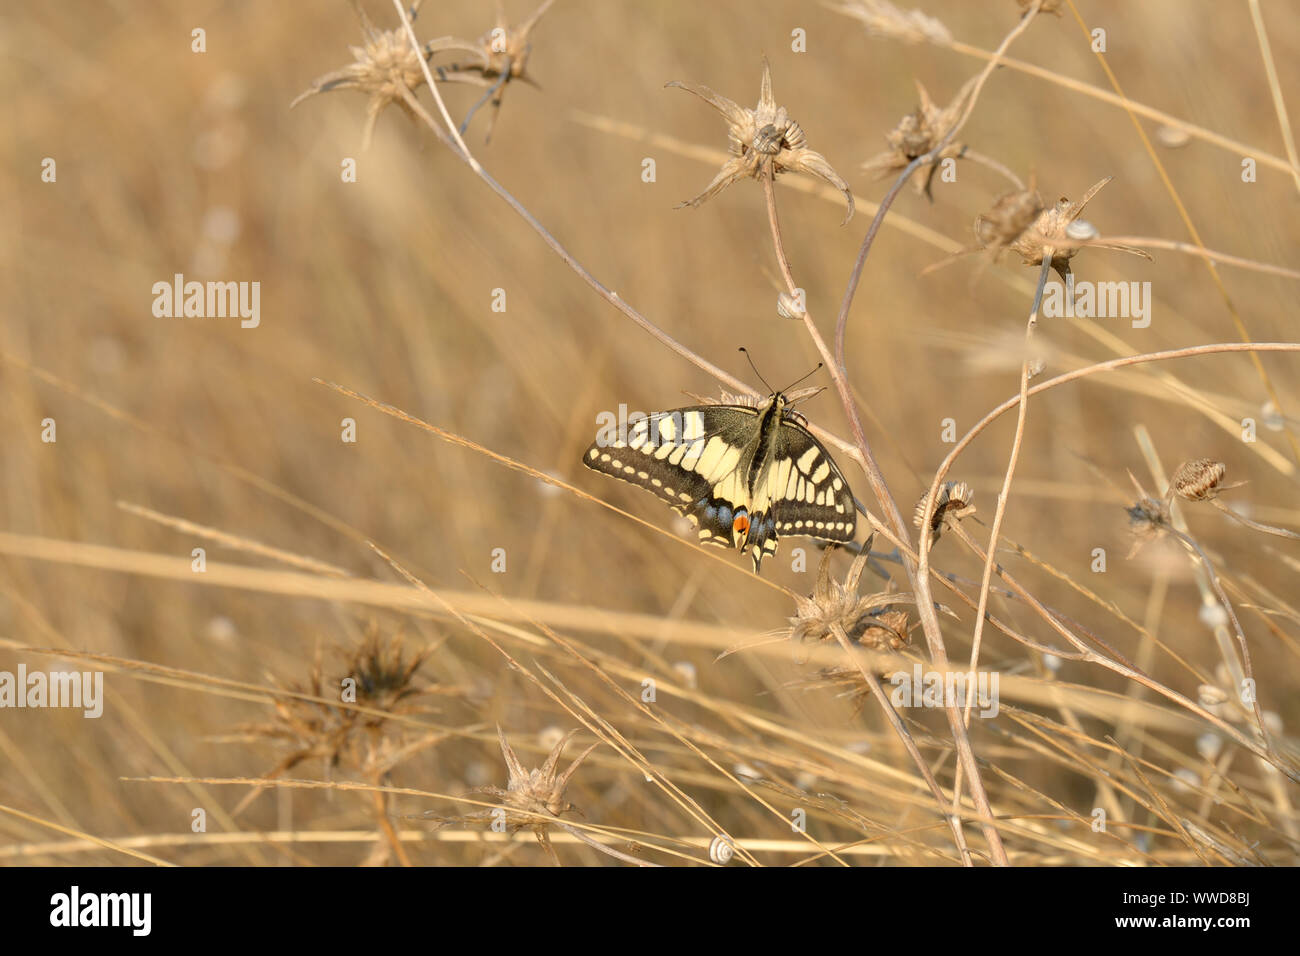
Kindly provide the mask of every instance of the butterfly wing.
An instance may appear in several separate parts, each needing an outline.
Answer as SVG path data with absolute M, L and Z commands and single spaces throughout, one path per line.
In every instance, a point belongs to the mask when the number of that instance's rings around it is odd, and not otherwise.
M 837 464 L 817 439 L 798 421 L 788 417 L 782 421 L 777 439 L 774 464 L 769 482 L 772 515 L 776 534 L 803 535 L 831 541 L 850 541 L 855 535 L 855 505 L 852 491 Z
M 756 573 L 764 557 L 775 553 L 779 535 L 801 535 L 835 541 L 851 541 L 856 530 L 853 494 L 835 462 L 813 435 L 791 416 L 763 418 L 769 406 L 699 405 L 656 414 L 628 423 L 623 435 L 601 434 L 582 456 L 588 468 L 647 489 L 693 522 L 703 543 L 752 551 Z M 750 478 L 760 447 L 771 447 L 771 460 L 751 490 Z M 777 429 L 769 445 L 760 433 L 773 427 Z
M 736 544 L 735 520 L 747 499 L 743 478 L 749 463 L 743 459 L 757 430 L 758 410 L 746 406 L 702 405 L 662 412 L 628 423 L 625 435 L 602 434 L 584 453 L 583 463 L 591 469 L 648 490 L 692 521 L 702 542 L 730 548 Z

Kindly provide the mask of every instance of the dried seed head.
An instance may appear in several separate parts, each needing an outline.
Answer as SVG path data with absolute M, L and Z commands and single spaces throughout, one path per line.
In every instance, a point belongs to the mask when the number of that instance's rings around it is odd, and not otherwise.
M 969 79 L 951 103 L 942 109 L 934 104 L 924 86 L 918 81 L 919 106 L 902 118 L 894 129 L 885 135 L 890 149 L 864 162 L 864 169 L 877 178 L 902 170 L 915 159 L 928 153 L 947 137 L 960 121 L 967 102 L 978 81 L 978 76 Z M 918 193 L 929 196 L 929 185 L 942 159 L 959 157 L 966 151 L 966 144 L 953 141 L 948 143 L 933 162 L 917 169 L 912 176 L 912 182 Z
M 457 41 L 462 47 L 468 47 L 474 55 L 471 59 L 439 66 L 436 72 L 439 81 L 464 83 L 487 88 L 482 97 L 468 112 L 462 123 L 462 133 L 477 110 L 489 101 L 493 110 L 485 137 L 490 140 L 507 86 L 517 81 L 533 84 L 526 67 L 532 50 L 531 33 L 555 0 L 544 0 L 530 16 L 518 24 L 511 24 L 507 21 L 503 6 L 498 0 L 496 25 L 472 43 Z
M 497 6 L 497 21 L 495 26 L 480 37 L 477 42 L 486 60 L 486 67 L 483 72 L 486 77 L 498 77 L 507 76 L 512 79 L 525 78 L 527 63 L 532 47 L 530 34 L 540 19 L 552 5 L 555 0 L 545 0 L 530 16 L 518 24 L 511 25 L 506 19 L 504 11 L 499 2 Z
M 858 640 L 861 645 L 880 650 L 899 650 L 910 644 L 909 615 L 905 609 L 900 608 L 876 609 L 863 621 L 864 629 Z
M 598 744 L 594 744 L 578 756 L 563 773 L 556 773 L 558 761 L 565 747 L 577 730 L 572 730 L 559 736 L 542 766 L 531 770 L 526 770 L 498 725 L 498 737 L 508 774 L 506 789 L 493 786 L 477 787 L 476 791 L 492 795 L 505 804 L 503 823 L 511 833 L 525 828 L 531 830 L 557 866 L 559 862 L 547 833 L 554 819 L 576 809 L 565 800 L 565 790 L 574 773 Z M 501 818 L 502 809 L 496 808 L 471 812 L 459 817 L 450 818 L 425 815 L 444 826 L 460 823 L 491 821 L 494 825 Z M 544 734 L 554 737 L 549 728 Z
M 1114 177 L 1104 177 L 1087 190 L 1082 199 L 1072 202 L 1066 197 L 1060 197 L 1054 206 L 1046 207 L 1038 193 L 1031 188 L 1020 193 L 1010 193 L 1000 199 L 990 214 L 977 218 L 975 228 L 976 237 L 982 245 L 997 252 L 1005 247 L 1021 255 L 1024 264 L 1039 265 L 1050 255 L 1052 266 L 1064 280 L 1070 271 L 1069 260 L 1079 252 L 1081 244 L 1096 238 L 1098 231 L 1091 223 L 1078 224 L 1078 218 L 1089 202 Z M 1151 255 L 1137 248 L 1115 243 L 1091 243 L 1096 247 L 1121 251 L 1149 259 Z
M 965 482 L 946 482 L 939 488 L 935 506 L 930 525 L 931 543 L 936 542 L 944 526 L 949 520 L 954 522 L 975 512 L 973 504 L 973 490 Z M 923 495 L 914 508 L 913 525 L 920 529 L 923 523 L 929 495 Z
M 1215 498 L 1226 487 L 1236 487 L 1236 485 L 1223 486 L 1222 482 L 1226 472 L 1226 464 L 1206 458 L 1186 462 L 1179 467 L 1171 482 L 1171 488 L 1179 497 L 1189 501 L 1203 501 Z
M 835 640 L 834 628 L 838 625 L 849 639 L 871 647 L 897 649 L 908 643 L 907 613 L 896 606 L 914 603 L 911 595 L 893 591 L 881 592 L 863 597 L 858 594 L 859 581 L 869 559 L 870 543 L 868 539 L 852 564 L 843 584 L 833 579 L 830 570 L 831 547 L 823 553 L 813 594 L 808 597 L 796 596 L 796 615 L 790 619 L 790 635 L 796 642 Z
M 340 677 L 326 680 L 322 655 L 318 647 L 306 683 L 279 683 L 288 693 L 274 701 L 274 715 L 269 723 L 242 727 L 249 734 L 277 741 L 288 753 L 266 777 L 274 777 L 309 758 L 322 758 L 331 766 L 347 765 L 360 770 L 382 765 L 400 751 L 403 725 L 390 722 L 386 715 L 407 715 L 427 712 L 429 708 L 415 699 L 430 693 L 430 688 L 415 685 L 415 675 L 428 656 L 426 649 L 407 658 L 401 635 L 382 638 L 377 624 L 370 624 L 360 644 L 344 655 L 345 666 Z M 345 678 L 355 681 L 356 704 L 380 713 L 363 712 L 352 707 L 336 706 L 323 701 L 339 700 Z
M 1032 175 L 1029 189 L 1012 191 L 999 196 L 990 212 L 976 217 L 974 231 L 977 241 L 985 248 L 998 252 L 1018 241 L 1038 218 L 1044 207 L 1044 200 L 1034 187 Z
M 850 188 L 821 154 L 807 148 L 806 133 L 788 114 L 785 108 L 777 106 L 772 91 L 770 66 L 764 58 L 759 101 L 754 109 L 745 108 L 702 85 L 671 81 L 665 86 L 681 88 L 703 99 L 723 116 L 727 124 L 731 159 L 727 161 L 702 194 L 678 205 L 697 207 L 733 183 L 745 178 L 760 180 L 790 171 L 808 173 L 832 185 L 844 195 L 847 207 L 845 223 L 852 217 L 854 205 Z
M 314 79 L 309 88 L 292 101 L 291 108 L 313 95 L 337 90 L 354 89 L 369 95 L 367 118 L 363 131 L 363 148 L 368 148 L 378 116 L 389 104 L 395 104 L 413 119 L 413 114 L 404 97 L 405 92 L 414 93 L 425 81 L 422 62 L 438 52 L 458 50 L 474 59 L 482 59 L 482 55 L 474 44 L 449 37 L 440 38 L 425 44 L 419 53 L 412 47 L 404 26 L 385 31 L 375 30 L 359 4 L 354 4 L 361 19 L 366 38 L 365 45 L 349 47 L 355 62 Z
M 540 768 L 526 770 L 511 747 L 502 730 L 498 727 L 498 737 L 508 772 L 507 788 L 485 787 L 482 791 L 498 797 L 511 807 L 528 812 L 519 814 L 507 813 L 505 822 L 512 832 L 521 828 L 545 829 L 547 822 L 533 815 L 557 817 L 574 809 L 565 799 L 565 790 L 572 775 L 598 744 L 594 744 L 578 756 L 563 773 L 556 774 L 558 761 L 567 743 L 577 731 L 571 730 L 559 739 Z
M 1128 556 L 1132 557 L 1146 542 L 1160 535 L 1169 526 L 1170 514 L 1166 503 L 1144 495 L 1126 509 L 1129 519 L 1129 528 L 1135 539 L 1133 546 Z

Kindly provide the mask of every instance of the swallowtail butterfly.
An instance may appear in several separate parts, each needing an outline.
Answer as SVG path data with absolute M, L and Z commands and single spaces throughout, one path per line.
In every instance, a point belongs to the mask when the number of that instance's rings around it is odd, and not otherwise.
M 745 551 L 751 547 L 756 574 L 764 557 L 775 553 L 780 535 L 806 536 L 833 541 L 852 541 L 855 530 L 855 503 L 848 482 L 826 450 L 801 422 L 785 395 L 777 391 L 759 405 L 725 404 L 692 406 L 642 417 L 633 413 L 617 437 L 602 432 L 584 454 L 583 463 L 591 469 L 650 490 L 693 523 L 702 542 Z

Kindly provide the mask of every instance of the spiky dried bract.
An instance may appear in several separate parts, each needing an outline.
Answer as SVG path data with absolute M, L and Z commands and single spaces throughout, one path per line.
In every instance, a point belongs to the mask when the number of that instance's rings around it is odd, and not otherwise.
M 1144 495 L 1126 509 L 1129 519 L 1129 528 L 1135 539 L 1128 557 L 1133 557 L 1147 541 L 1159 536 L 1170 524 L 1170 513 L 1165 502 Z
M 845 198 L 847 210 L 844 222 L 848 222 L 854 211 L 854 201 L 848 185 L 834 170 L 822 154 L 808 148 L 803 130 L 788 114 L 784 107 L 778 107 L 773 96 L 770 65 L 764 57 L 759 102 L 754 109 L 746 108 L 702 85 L 671 81 L 665 86 L 681 88 L 701 98 L 721 114 L 728 125 L 729 148 L 734 157 L 727 161 L 706 189 L 699 196 L 678 205 L 697 207 L 733 183 L 746 178 L 758 180 L 790 171 L 804 172 L 825 181 L 841 192 Z
M 465 83 L 488 88 L 493 111 L 487 132 L 489 139 L 496 122 L 506 86 L 517 80 L 535 85 L 526 70 L 532 49 L 532 32 L 541 18 L 553 4 L 555 0 L 544 0 L 532 14 L 518 24 L 509 24 L 501 4 L 498 0 L 496 24 L 471 44 L 465 44 L 476 52 L 476 59 L 467 62 L 447 64 L 436 69 L 439 81 Z M 472 115 L 472 110 L 465 120 L 466 125 Z
M 975 512 L 976 508 L 973 504 L 973 490 L 966 482 L 945 482 L 939 489 L 930 524 L 931 544 L 937 541 L 945 525 L 950 522 L 955 522 Z M 929 494 L 922 496 L 914 508 L 913 523 L 919 530 L 922 526 Z
M 951 44 L 953 38 L 951 33 L 942 22 L 918 9 L 904 11 L 886 0 L 855 0 L 855 2 L 846 2 L 831 8 L 863 23 L 868 31 L 873 36 L 910 43 L 929 42 L 941 45 Z
M 1060 197 L 1055 205 L 1047 207 L 1032 185 L 1026 190 L 1009 193 L 1000 198 L 991 213 L 976 218 L 975 233 L 981 245 L 997 252 L 1007 247 L 1020 255 L 1026 265 L 1040 265 L 1050 253 L 1052 267 L 1064 280 L 1070 272 L 1069 262 L 1080 250 L 1088 239 L 1097 235 L 1095 227 L 1078 228 L 1079 217 L 1089 202 L 1113 177 L 1107 176 L 1092 185 L 1080 200 L 1073 202 L 1066 197 Z M 1141 249 L 1117 243 L 1087 242 L 1088 246 L 1119 251 L 1149 259 L 1150 255 Z
M 996 254 L 1016 243 L 1038 218 L 1046 204 L 1034 186 L 1034 177 L 1030 176 L 1029 188 L 1011 191 L 1000 195 L 989 212 L 977 216 L 974 223 L 974 233 L 980 245 Z
M 557 774 L 557 765 L 564 748 L 577 731 L 571 730 L 558 740 L 540 768 L 526 770 L 510 745 L 502 729 L 498 726 L 498 736 L 508 774 L 507 788 L 485 787 L 478 791 L 495 796 L 507 805 L 504 822 L 510 832 L 531 828 L 542 846 L 554 857 L 547 834 L 550 823 L 545 817 L 556 818 L 575 809 L 565 798 L 565 790 L 574 773 L 598 744 L 591 745 L 576 758 L 563 773 Z M 466 820 L 498 819 L 496 809 L 468 813 Z
M 425 82 L 422 60 L 427 60 L 438 52 L 458 50 L 477 60 L 484 57 L 476 45 L 451 37 L 444 37 L 427 42 L 419 55 L 412 47 L 404 27 L 400 25 L 392 30 L 375 30 L 359 5 L 355 4 L 366 37 L 364 45 L 349 47 L 355 62 L 314 79 L 309 88 L 292 101 L 291 108 L 313 95 L 337 90 L 354 89 L 369 95 L 367 118 L 363 131 L 363 148 L 369 148 L 378 116 L 390 104 L 396 104 L 408 117 L 415 118 L 404 99 L 404 91 L 414 92 Z
M 290 696 L 275 699 L 275 716 L 271 723 L 244 728 L 255 735 L 281 741 L 290 751 L 267 777 L 278 775 L 311 756 L 325 759 L 331 767 L 349 763 L 359 769 L 370 767 L 392 750 L 381 739 L 388 715 L 408 715 L 429 710 L 412 699 L 429 692 L 413 683 L 417 672 L 427 658 L 428 650 L 421 650 L 408 657 L 400 634 L 383 639 L 377 626 L 371 625 L 360 644 L 347 654 L 344 672 L 338 680 L 325 681 L 322 655 L 318 649 L 305 684 L 293 683 L 281 685 L 293 693 L 327 699 L 338 699 L 343 678 L 356 680 L 356 704 L 384 714 L 364 713 L 356 709 Z
M 1179 467 L 1171 482 L 1171 488 L 1179 497 L 1189 501 L 1201 501 L 1210 500 L 1217 497 L 1221 491 L 1238 485 L 1223 486 L 1222 482 L 1226 474 L 1226 464 L 1206 458 L 1202 458 L 1186 462 Z
M 915 159 L 928 153 L 944 140 L 959 122 L 968 100 L 978 81 L 977 75 L 966 82 L 949 106 L 941 108 L 935 104 L 922 84 L 917 80 L 919 104 L 915 110 L 902 118 L 896 128 L 885 135 L 890 148 L 864 163 L 864 169 L 876 179 L 902 170 Z M 954 141 L 948 143 L 934 160 L 913 173 L 911 180 L 917 192 L 930 198 L 930 184 L 942 160 L 961 156 L 966 151 L 966 144 Z
M 861 575 L 869 560 L 870 539 L 852 563 L 843 585 L 832 578 L 830 567 L 832 548 L 828 548 L 823 554 L 813 592 L 809 597 L 795 596 L 796 615 L 790 619 L 790 636 L 797 642 L 834 640 L 834 626 L 839 625 L 850 640 L 877 649 L 898 649 L 909 643 L 906 611 L 895 606 L 914 601 L 910 594 L 889 591 L 859 597 L 858 590 Z

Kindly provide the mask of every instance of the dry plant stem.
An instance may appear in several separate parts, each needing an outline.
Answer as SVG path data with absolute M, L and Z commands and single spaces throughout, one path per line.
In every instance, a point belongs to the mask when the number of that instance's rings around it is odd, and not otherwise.
M 1041 0 L 1035 0 L 1033 6 L 1025 11 L 1016 25 L 1006 36 L 991 60 L 984 67 L 967 101 L 960 119 L 929 152 L 913 160 L 901 173 L 880 204 L 860 248 L 837 318 L 835 338 L 836 363 L 843 368 L 845 364 L 845 339 L 848 315 L 859 284 L 866 259 L 882 221 L 899 193 L 914 171 L 922 165 L 936 160 L 947 146 L 962 129 L 972 113 L 987 80 L 998 64 L 998 59 L 1027 28 L 1039 11 Z
M 603 298 L 665 346 L 716 379 L 732 391 L 751 396 L 757 394 L 752 387 L 709 362 L 669 335 L 627 303 L 615 292 L 607 288 L 580 264 L 521 203 L 483 169 L 453 147 L 451 152 L 472 168 L 478 177 L 517 213 L 570 268 Z M 402 92 L 404 101 L 444 142 L 448 142 L 447 137 L 413 94 L 405 88 Z
M 375 789 L 372 793 L 372 801 L 377 822 L 384 836 L 400 863 L 404 867 L 412 867 L 411 862 L 404 849 L 401 841 L 388 818 L 387 795 Z M 380 786 L 380 780 L 376 777 L 371 781 L 376 787 Z
M 909 538 L 905 523 L 870 450 L 844 368 L 831 355 L 805 304 L 803 319 L 805 327 L 820 353 L 837 388 L 857 446 L 855 457 L 872 486 L 875 495 L 899 542 L 907 542 Z M 993 861 L 998 865 L 1009 865 L 978 770 L 966 727 L 954 703 L 945 701 L 945 708 L 960 761 L 968 766 L 971 780 L 971 793 Z M 785 255 L 771 174 L 762 181 L 775 250 L 790 294 L 795 295 L 797 287 Z M 931 602 L 918 608 L 932 660 L 937 667 L 946 668 L 948 660 L 937 615 Z M 916 585 L 917 568 L 908 556 L 903 563 L 914 590 Z M 972 865 L 969 852 L 961 836 L 957 845 L 966 864 Z M 960 834 L 960 817 L 947 813 L 956 833 Z M 940 808 L 944 807 L 940 794 Z
M 424 595 L 438 603 L 451 613 L 474 634 L 483 640 L 503 657 L 511 668 L 522 675 L 554 702 L 589 729 L 596 736 L 612 746 L 638 770 L 645 771 L 616 742 L 604 736 L 581 715 L 577 713 L 561 699 L 534 674 L 522 665 L 497 641 L 475 623 L 463 615 L 421 581 L 413 576 L 371 542 L 371 547 L 399 574 Z M 683 793 L 675 793 L 668 789 L 668 796 L 675 800 L 687 812 L 715 832 L 721 832 L 721 827 L 709 817 L 701 807 Z M 641 866 L 652 866 L 657 865 L 644 861 L 638 861 Z M 663 785 L 667 783 L 656 775 L 656 781 Z
M 1224 136 L 1218 133 L 1141 103 L 1131 102 L 1106 90 L 1022 60 L 998 56 L 990 51 L 956 40 L 942 45 L 956 53 L 987 61 L 991 59 L 999 65 L 1111 105 L 1126 108 L 1153 121 L 1185 132 L 1193 137 L 1218 147 L 1236 156 L 1251 156 L 1263 164 L 1293 175 L 1300 171 L 1300 164 L 1288 163 L 1286 159 Z
M 1096 58 L 1115 92 L 1123 99 L 1126 111 L 1143 145 L 1193 242 L 1201 249 L 1205 248 L 1204 242 L 1171 178 L 1131 107 L 1130 102 L 1104 53 L 1095 52 Z M 1259 356 L 1252 353 L 1251 358 L 1257 375 L 1269 398 L 1284 417 L 1284 430 L 1293 456 L 1300 465 L 1300 442 L 1291 428 L 1285 425 L 1285 406 Z M 1250 343 L 1251 337 L 1212 259 L 1206 258 L 1205 265 L 1242 341 Z M 1066 1 L 1087 42 L 1091 43 L 1091 32 L 1073 0 Z
M 1052 267 L 1053 249 L 1049 246 L 1044 248 L 1040 273 L 1026 328 L 1020 382 L 1020 398 L 1015 433 L 1007 467 L 997 501 L 981 581 L 970 656 L 970 669 L 973 673 L 977 667 L 998 541 L 1009 498 L 1012 481 L 1023 441 L 1027 412 L 1027 395 L 1032 343 L 1038 320 L 1038 314 L 1048 275 Z M 918 576 L 927 576 L 929 553 L 932 540 L 931 535 L 921 534 L 919 542 L 921 565 Z M 962 789 L 961 765 L 956 770 L 954 785 L 954 807 L 959 805 Z M 975 697 L 968 694 L 962 720 L 968 727 Z M 927 505 L 921 528 L 929 528 L 933 516 L 934 504 L 933 498 Z
M 580 841 L 603 853 L 621 861 L 643 868 L 657 867 L 661 865 L 646 860 L 642 860 L 605 845 L 583 833 L 577 829 L 557 818 L 554 822 L 558 827 Z
M 1034 298 L 1025 333 L 1025 354 L 1023 358 L 1020 379 L 1020 395 L 1015 433 L 1006 471 L 995 509 L 980 589 L 979 600 L 972 641 L 971 668 L 974 669 L 977 663 L 997 547 L 1016 466 L 1022 445 L 1027 415 L 1027 399 L 1032 342 L 1038 321 L 1038 314 L 1048 275 L 1052 267 L 1053 250 L 1046 246 Z M 923 535 L 920 543 L 921 561 L 928 566 L 930 536 Z M 921 527 L 928 527 L 933 515 L 933 504 L 929 504 Z M 966 707 L 966 720 L 968 721 L 973 701 L 968 701 Z
M 1300 160 L 1284 101 L 1281 88 L 1261 12 L 1258 0 L 1249 0 L 1249 7 L 1261 50 L 1261 54 L 1288 158 L 1292 166 L 1292 174 L 1298 190 L 1300 190 Z
M 1281 537 L 1300 539 L 1300 534 L 1292 531 L 1257 522 L 1232 510 L 1217 499 L 1212 499 L 1211 504 L 1225 515 L 1252 529 L 1265 533 Z
M 878 679 L 855 655 L 847 635 L 840 623 L 834 622 L 831 629 L 838 643 L 848 657 L 855 662 L 861 676 L 893 729 L 904 745 L 934 797 L 937 805 L 942 809 L 945 805 L 945 797 L 932 772 L 907 729 L 893 708 Z M 952 812 L 945 815 L 964 865 L 973 866 L 970 849 L 967 845 L 959 816 L 960 800 L 956 799 Z
M 1121 244 L 1142 248 L 1166 249 L 1199 257 L 1211 262 L 1218 262 L 1257 272 L 1300 280 L 1300 271 L 1208 249 L 1191 243 L 1158 237 L 1128 236 L 1107 236 L 1078 243 L 1080 247 L 1095 246 L 1104 248 L 1110 245 Z
M 1211 585 L 1230 620 L 1241 651 L 1242 668 L 1247 679 L 1251 681 L 1252 685 L 1257 686 L 1253 671 L 1248 644 L 1236 613 L 1223 588 L 1218 575 L 1209 557 L 1192 537 L 1171 526 L 1165 529 L 1197 556 L 1205 570 Z M 1257 725 L 1257 731 L 1266 749 L 1271 755 L 1276 756 L 1266 730 L 1257 692 L 1252 695 L 1253 711 Z
M 836 324 L 834 361 L 829 365 L 863 455 L 862 465 L 888 518 L 901 538 L 907 539 L 906 527 L 875 463 L 871 458 L 847 382 L 845 343 L 848 317 L 870 249 L 888 210 L 911 175 L 924 162 L 933 162 L 960 131 L 972 113 L 985 83 L 997 65 L 996 57 L 981 71 L 959 120 L 930 152 L 908 164 L 882 201 L 862 243 L 843 298 Z M 967 729 L 967 722 L 958 713 L 955 705 L 949 703 L 946 709 L 959 755 L 957 785 L 954 790 L 954 803 L 961 799 L 960 767 L 968 770 L 973 801 L 980 812 L 981 821 L 994 861 L 1002 866 L 1008 864 L 978 772 Z M 947 667 L 947 655 L 928 585 L 927 535 L 920 536 L 920 567 L 908 560 L 904 563 L 915 594 L 921 580 L 926 579 L 925 598 L 916 604 L 933 662 L 938 667 Z M 1042 0 L 1036 0 L 999 45 L 996 56 L 1002 55 L 1038 14 Z M 804 320 L 822 352 L 827 351 L 806 311 Z M 988 571 L 981 602 L 987 598 Z M 928 509 L 932 511 L 935 498 L 931 496 Z M 931 513 L 921 527 L 927 528 Z M 769 206 L 773 203 L 769 190 Z
M 419 60 L 427 84 L 443 118 L 450 136 L 450 141 L 455 143 L 454 151 L 459 150 L 462 159 L 477 173 L 482 173 L 481 166 L 471 154 L 458 129 L 452 120 L 441 97 L 426 59 L 422 54 L 420 45 L 406 11 L 400 0 L 392 0 L 403 25 L 409 41 Z M 410 91 L 403 90 L 405 95 Z
M 990 156 L 968 148 L 962 153 L 961 158 L 969 160 L 992 170 L 1007 179 L 1018 190 L 1024 190 L 1024 183 L 1017 174 L 1004 164 Z
M 1225 352 L 1300 352 L 1300 343 L 1216 343 L 1206 345 L 1118 358 L 1063 374 L 1027 390 L 1025 398 L 1098 372 L 1177 358 Z M 1095 662 L 1143 685 L 1208 721 L 1240 744 L 1274 765 L 1293 781 L 1300 782 L 1300 773 L 1285 765 L 1270 752 L 1261 748 L 1225 722 L 1211 715 L 1200 705 L 1122 665 L 1102 657 L 1080 643 L 1065 630 L 1062 634 Z M 958 456 L 986 428 L 999 417 L 1020 403 L 1021 397 L 1017 395 L 1003 403 L 987 415 L 959 440 L 937 470 L 927 497 L 929 504 L 922 526 L 926 526 L 932 518 L 933 503 L 938 489 Z M 921 542 L 920 561 L 922 568 L 914 583 L 918 609 L 932 605 L 928 568 L 929 549 L 924 537 Z

